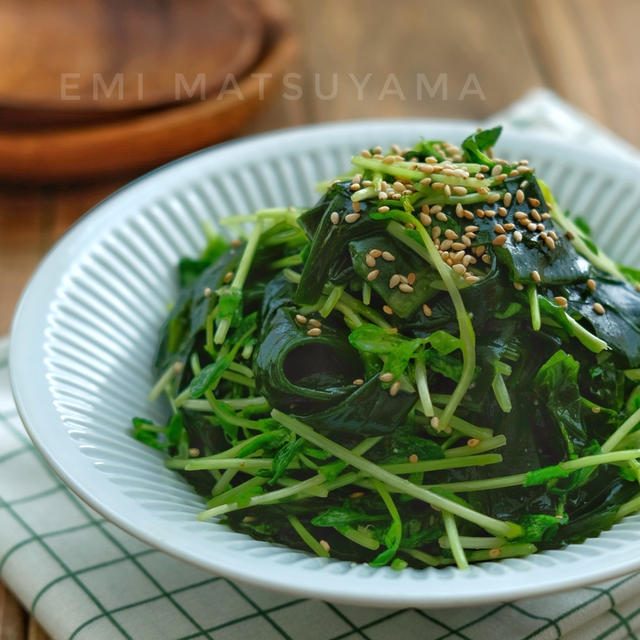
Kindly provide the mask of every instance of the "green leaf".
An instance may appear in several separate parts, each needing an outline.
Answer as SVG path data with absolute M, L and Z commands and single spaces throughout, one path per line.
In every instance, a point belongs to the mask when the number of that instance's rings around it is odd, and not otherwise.
M 566 516 L 559 518 L 553 516 L 542 514 L 530 514 L 522 517 L 519 521 L 520 526 L 524 529 L 524 535 L 517 539 L 520 542 L 538 542 L 551 540 L 555 535 L 560 525 L 564 525 L 569 521 Z
M 551 480 L 559 478 L 567 478 L 571 473 L 556 464 L 552 466 L 548 466 L 540 469 L 530 471 L 526 473 L 525 480 L 522 486 L 527 487 L 545 484 Z
M 285 473 L 289 465 L 298 454 L 306 442 L 302 439 L 299 438 L 291 442 L 286 443 L 274 456 L 272 464 L 272 476 L 267 484 L 274 485 L 279 478 Z
M 492 167 L 497 163 L 483 151 L 495 145 L 502 131 L 502 127 L 498 126 L 491 129 L 483 130 L 474 133 L 467 137 L 462 143 L 462 148 L 465 153 L 465 160 L 468 162 L 483 164 Z

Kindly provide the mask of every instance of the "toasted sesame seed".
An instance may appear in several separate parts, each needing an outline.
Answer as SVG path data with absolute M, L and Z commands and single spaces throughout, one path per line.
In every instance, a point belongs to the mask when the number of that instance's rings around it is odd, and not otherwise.
M 494 193 L 496 194 L 489 195 L 486 200 L 488 204 L 493 204 L 497 202 L 500 198 L 500 194 Z
M 453 240 L 457 239 L 459 237 L 457 233 L 451 229 L 446 229 L 444 233 L 446 238 Z
M 437 182 L 432 184 L 432 188 L 435 190 L 440 190 L 444 189 L 445 184 L 441 182 Z
M 605 309 L 600 303 L 596 302 L 593 305 L 593 310 L 597 313 L 601 315 L 605 315 Z
M 419 459 L 417 454 L 413 453 L 408 458 L 409 463 L 414 464 L 416 464 L 417 463 Z
M 507 240 L 507 236 L 503 234 L 502 234 L 493 239 L 492 244 L 492 245 L 497 246 L 503 245 Z
M 389 288 L 394 288 L 400 284 L 401 280 L 399 275 L 397 274 L 393 274 L 390 278 L 388 284 Z
M 476 212 L 476 216 L 480 218 L 484 218 L 485 214 L 483 209 L 477 209 Z
M 452 190 L 450 186 L 451 185 L 445 184 L 443 188 L 444 193 L 446 197 L 450 197 L 452 193 Z
M 467 442 L 467 446 L 472 447 L 472 448 L 477 446 L 480 442 L 481 441 L 477 438 L 470 438 Z
M 391 262 L 391 261 L 395 261 L 395 259 L 396 259 L 394 255 L 388 251 L 383 251 L 381 255 L 382 255 L 383 260 Z
M 503 226 L 505 230 L 509 231 L 513 231 L 515 229 L 515 225 L 512 223 L 505 223 Z
M 386 305 L 385 304 L 382 308 L 383 312 L 388 315 L 392 315 L 393 313 L 393 311 L 390 306 Z
M 349 188 L 351 192 L 352 191 L 358 191 L 361 187 L 359 183 L 352 183 Z
M 340 219 L 339 213 L 336 211 L 335 211 L 331 213 L 330 218 L 332 224 L 336 225 L 339 223 Z
M 423 212 L 421 212 L 419 218 L 420 216 L 420 222 L 426 227 L 430 225 L 431 225 L 432 221 L 431 217 L 427 214 Z
M 466 282 L 473 284 L 479 281 L 480 279 L 478 276 L 466 274 L 465 277 Z
M 376 279 L 378 277 L 379 273 L 379 269 L 374 269 L 368 273 L 367 278 L 368 281 L 372 281 Z
M 468 267 L 469 264 L 473 264 L 477 263 L 477 262 L 476 258 L 469 254 L 465 254 L 462 259 L 462 263 L 463 265 Z
M 491 171 L 491 176 L 495 176 L 494 177 L 498 175 L 502 172 L 502 165 L 498 164 L 495 164 Z
M 357 499 L 362 497 L 366 494 L 365 493 L 364 491 L 356 491 L 349 494 L 349 498 L 353 499 Z
M 391 386 L 389 389 L 389 394 L 392 396 L 396 396 L 400 389 L 400 383 L 399 381 L 395 381 Z
M 365 257 L 365 262 L 367 266 L 371 268 L 375 266 L 376 265 L 376 261 L 371 254 L 367 254 Z
M 479 229 L 479 227 L 475 225 L 469 225 L 465 227 L 465 231 L 468 232 L 477 232 Z
M 485 253 L 485 254 L 482 255 L 482 261 L 486 264 L 491 264 L 491 259 L 489 255 Z
M 360 213 L 353 212 L 355 213 L 350 213 L 345 216 L 344 218 L 345 222 L 349 223 L 353 223 L 357 221 L 360 217 Z
M 212 291 L 210 287 L 206 287 L 203 292 L 203 296 L 206 297 L 210 297 L 212 293 Z
M 547 220 L 551 218 L 551 215 L 547 212 L 545 212 L 541 214 L 542 221 L 543 220 Z M 570 234 L 572 232 L 567 232 L 567 234 Z
M 430 317 L 432 314 L 432 310 L 426 303 L 422 305 L 422 310 L 424 314 L 426 317 Z
M 393 156 L 386 156 L 382 158 L 382 162 L 385 164 L 393 164 L 394 160 L 395 160 Z
M 404 184 L 403 183 L 399 181 L 395 181 L 392 186 L 395 191 L 401 192 L 406 188 Z
M 493 548 L 489 550 L 488 554 L 490 558 L 496 558 L 500 556 L 501 554 L 501 550 L 498 548 Z
M 513 236 L 516 242 L 521 242 L 523 237 L 521 232 L 519 230 L 515 230 L 517 231 L 514 231 Z
M 510 177 L 514 177 L 519 175 L 519 173 L 516 169 L 509 171 L 509 175 Z
M 353 201 L 352 203 L 352 207 L 354 211 L 354 212 L 359 213 L 361 210 L 361 205 L 359 201 Z
M 517 282 L 513 282 L 513 285 L 516 290 L 521 291 L 525 288 L 524 287 L 521 283 Z
M 524 192 L 520 189 L 519 188 L 516 192 L 516 200 L 518 203 L 522 203 L 524 201 L 525 195 L 524 197 Z
M 394 374 L 390 372 L 385 372 L 381 374 L 380 373 L 379 379 L 383 382 L 391 382 L 394 378 Z
M 485 216 L 489 218 L 491 218 L 495 217 L 496 213 L 494 210 L 490 209 L 485 209 L 484 212 Z
M 462 275 L 466 272 L 466 268 L 463 264 L 458 263 L 453 264 L 452 268 L 457 274 Z
M 558 241 L 558 237 L 554 230 L 549 230 L 548 235 L 554 239 L 554 241 Z
M 446 222 L 448 219 L 447 215 L 443 212 L 440 211 L 435 214 L 436 219 L 443 222 Z
M 455 195 L 466 195 L 467 193 L 467 189 L 463 186 L 455 186 L 451 189 Z
M 406 283 L 399 283 L 398 288 L 401 292 L 406 293 L 413 293 L 414 289 L 412 286 Z
M 474 176 L 476 179 L 481 180 L 485 178 L 485 175 L 482 173 L 476 173 Z
M 471 238 L 476 236 L 472 232 L 471 236 L 465 235 L 461 238 L 462 244 L 467 248 L 471 246 Z
M 516 212 L 514 213 L 514 217 L 516 220 L 520 220 L 527 219 L 527 214 L 523 212 Z
M 555 241 L 550 237 L 546 237 L 544 240 L 548 248 L 552 250 L 555 249 Z
M 505 207 L 509 207 L 511 205 L 512 201 L 512 195 L 510 192 L 506 192 L 503 198 L 503 202 L 505 206 Z
M 499 216 L 504 217 L 506 217 L 508 212 L 507 213 L 507 209 L 504 207 L 498 207 L 498 212 Z
M 385 213 L 390 211 L 390 209 L 388 206 L 384 205 L 377 208 L 378 212 Z
M 435 214 L 443 210 L 441 205 L 432 205 L 430 208 L 430 212 L 431 214 Z
M 381 200 L 385 200 L 388 198 L 388 194 L 384 191 L 380 191 L 378 194 L 378 199 Z
M 228 271 L 224 276 L 223 280 L 225 284 L 226 283 L 230 283 L 234 276 L 233 272 L 232 271 Z
M 360 378 L 357 378 L 353 380 L 353 384 L 356 386 L 360 386 L 364 384 L 364 380 Z
M 331 547 L 327 541 L 323 539 L 322 538 L 319 542 L 320 546 L 327 552 L 329 552 Z
M 457 202 L 455 210 L 457 217 L 461 218 L 464 214 L 464 210 L 462 204 Z
M 531 222 L 530 222 L 526 225 L 529 232 L 534 232 L 537 230 L 537 226 L 535 223 Z
M 456 252 L 451 256 L 452 262 L 456 263 L 461 262 L 465 254 L 465 246 L 461 243 L 454 243 L 451 248 Z
M 495 182 L 498 183 L 502 182 L 508 177 L 506 173 L 502 173 L 495 177 Z
M 532 278 L 536 283 L 540 283 L 541 281 L 541 277 L 538 271 L 536 270 L 532 270 L 530 275 L 531 275 Z
M 540 200 L 536 198 L 530 197 L 526 199 L 527 200 L 531 207 L 539 207 L 540 205 Z
M 566 308 L 568 304 L 568 302 L 566 298 L 562 296 L 556 296 L 555 298 L 554 296 L 554 301 L 560 306 L 564 308 Z
M 449 239 L 445 239 L 445 240 L 441 242 L 440 246 L 441 250 L 445 251 L 451 248 L 453 243 L 453 241 Z
M 533 219 L 538 222 L 541 222 L 542 219 L 540 214 L 539 213 L 536 209 L 531 209 L 530 214 Z
M 464 217 L 469 220 L 473 220 L 474 218 L 474 213 L 466 209 L 462 212 L 464 213 Z
M 317 327 L 313 327 L 306 332 L 307 334 L 308 335 L 313 337 L 321 335 L 322 331 L 321 328 Z
M 200 456 L 200 449 L 196 447 L 191 447 L 193 448 L 189 448 L 188 452 L 190 457 L 196 457 Z
M 382 255 L 382 251 L 374 248 L 369 251 L 369 255 L 373 256 L 372 257 L 377 259 L 378 258 Z
M 241 245 L 242 243 L 243 242 L 239 239 L 235 239 L 233 240 L 232 240 L 231 244 L 233 247 L 237 247 Z
M 371 152 L 369 150 L 365 149 L 361 151 L 361 156 L 367 158 L 371 158 L 372 156 Z
M 504 234 L 505 232 L 505 231 L 504 227 L 500 224 L 495 224 L 493 229 L 495 233 Z
M 592 279 L 588 279 L 587 282 L 587 286 L 591 291 L 595 291 L 596 287 L 596 282 Z
M 314 318 L 310 318 L 308 322 L 311 327 L 321 327 L 322 325 L 322 323 L 318 320 Z
M 474 248 L 474 253 L 478 256 L 480 256 L 484 254 L 486 249 L 484 245 L 479 245 Z
M 433 416 L 430 420 L 430 424 L 432 428 L 437 429 L 438 429 L 439 425 L 439 419 L 437 416 Z
M 427 185 L 431 184 L 432 180 L 430 177 L 426 177 L 421 180 L 420 181 L 419 183 L 423 185 Z

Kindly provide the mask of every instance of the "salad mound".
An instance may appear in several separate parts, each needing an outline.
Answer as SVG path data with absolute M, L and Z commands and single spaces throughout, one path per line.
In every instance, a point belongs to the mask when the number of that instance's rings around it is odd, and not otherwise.
M 150 397 L 167 396 L 172 415 L 165 426 L 134 418 L 134 437 L 167 454 L 166 465 L 182 474 L 207 501 L 200 519 L 220 517 L 232 528 L 258 538 L 336 558 L 394 568 L 454 565 L 524 555 L 593 537 L 640 507 L 640 271 L 616 264 L 598 249 L 584 221 L 563 212 L 529 162 L 497 159 L 491 152 L 502 130 L 498 127 L 473 133 L 458 147 L 443 141 L 421 141 L 412 148 L 368 149 L 352 158 L 353 170 L 321 186 L 322 198 L 311 209 L 267 209 L 221 221 L 243 238 L 229 243 L 212 233 L 200 259 L 183 258 L 178 268 L 179 295 L 161 331 L 155 365 L 159 377 Z

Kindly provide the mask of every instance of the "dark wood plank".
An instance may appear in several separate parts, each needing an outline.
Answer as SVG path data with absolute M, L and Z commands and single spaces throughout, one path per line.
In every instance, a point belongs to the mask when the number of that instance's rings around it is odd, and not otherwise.
M 0 583 L 0 640 L 24 640 L 25 636 L 25 615 L 20 604 L 12 594 Z

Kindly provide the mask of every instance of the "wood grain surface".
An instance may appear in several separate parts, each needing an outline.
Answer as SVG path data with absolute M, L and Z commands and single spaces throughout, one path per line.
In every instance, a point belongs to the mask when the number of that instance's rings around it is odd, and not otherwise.
M 640 101 L 640 77 L 636 69 L 640 56 L 640 39 L 635 35 L 640 18 L 640 4 L 634 0 L 531 0 L 517 3 L 509 0 L 492 0 L 482 5 L 470 0 L 447 3 L 436 0 L 397 0 L 391 4 L 382 0 L 326 1 L 288 0 L 303 47 L 299 58 L 267 107 L 243 130 L 244 134 L 304 123 L 348 118 L 397 116 L 482 118 L 504 107 L 534 86 L 547 86 L 631 142 L 640 146 L 640 121 L 635 112 Z M 59 185 L 33 189 L 10 183 L 0 186 L 0 334 L 7 331 L 18 294 L 44 252 L 76 218 L 106 195 L 135 176 L 126 175 L 85 185 Z M 32 622 L 23 626 L 10 594 L 0 589 L 0 640 L 16 637 L 46 639 Z M 422 82 L 422 95 L 416 88 Z

